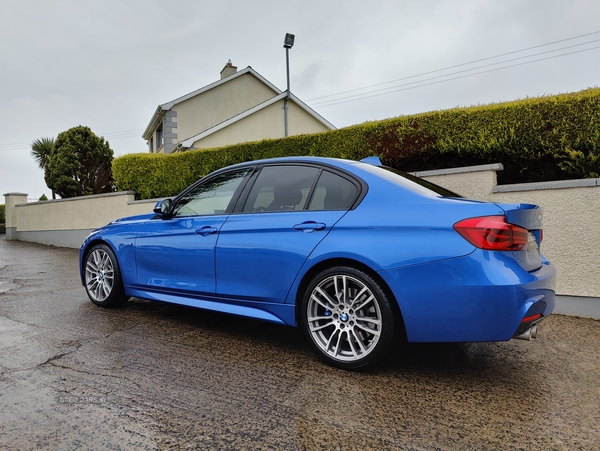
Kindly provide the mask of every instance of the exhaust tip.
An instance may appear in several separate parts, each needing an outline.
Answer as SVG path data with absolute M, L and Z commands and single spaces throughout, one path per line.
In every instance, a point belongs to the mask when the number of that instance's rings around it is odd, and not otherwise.
M 530 331 L 532 340 L 533 339 L 537 339 L 538 337 L 538 326 L 533 326 L 529 329 Z
M 534 325 L 526 330 L 522 334 L 514 336 L 513 338 L 527 341 L 531 341 L 532 339 L 536 339 L 538 336 L 538 327 Z

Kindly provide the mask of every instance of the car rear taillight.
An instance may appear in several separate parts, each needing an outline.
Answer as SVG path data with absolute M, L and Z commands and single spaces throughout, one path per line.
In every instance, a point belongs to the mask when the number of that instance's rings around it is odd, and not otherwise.
M 528 243 L 528 231 L 521 227 L 507 223 L 505 216 L 486 216 L 466 219 L 456 223 L 453 227 L 459 234 L 473 245 L 479 248 L 486 250 L 515 251 L 524 249 Z

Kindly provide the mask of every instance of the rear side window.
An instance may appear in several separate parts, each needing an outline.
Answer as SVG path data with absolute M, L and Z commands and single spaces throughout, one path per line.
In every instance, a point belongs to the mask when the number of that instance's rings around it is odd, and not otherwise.
M 328 171 L 323 171 L 319 179 L 314 193 L 309 206 L 309 210 L 348 210 L 352 205 L 356 197 L 358 191 L 356 186 L 351 182 L 344 178 L 338 175 Z

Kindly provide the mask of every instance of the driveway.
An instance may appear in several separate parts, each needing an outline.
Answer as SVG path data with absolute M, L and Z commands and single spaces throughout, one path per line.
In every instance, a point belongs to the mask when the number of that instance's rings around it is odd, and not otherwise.
M 109 310 L 96 307 L 88 299 L 78 277 L 77 250 L 0 239 L 0 449 L 121 450 L 159 449 L 392 450 L 600 450 L 600 321 L 554 314 L 540 325 L 540 338 L 532 342 L 514 341 L 498 343 L 411 345 L 396 351 L 380 369 L 367 373 L 344 372 L 321 364 L 297 330 L 272 324 L 135 299 L 122 308 Z

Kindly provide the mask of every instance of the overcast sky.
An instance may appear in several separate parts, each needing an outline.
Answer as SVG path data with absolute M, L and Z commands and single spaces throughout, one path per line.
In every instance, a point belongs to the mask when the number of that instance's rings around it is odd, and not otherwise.
M 36 199 L 51 193 L 30 153 L 31 142 L 42 137 L 55 137 L 61 132 L 78 125 L 88 126 L 97 134 L 107 139 L 116 156 L 148 149 L 141 136 L 157 106 L 218 80 L 220 72 L 229 59 L 240 69 L 250 66 L 279 88 L 286 90 L 284 37 L 286 32 L 296 34 L 295 46 L 290 50 L 291 91 L 338 128 L 369 121 L 428 111 L 575 91 L 600 86 L 600 0 L 254 0 L 177 0 L 22 0 L 3 2 L 0 23 L 0 193 L 23 192 Z

